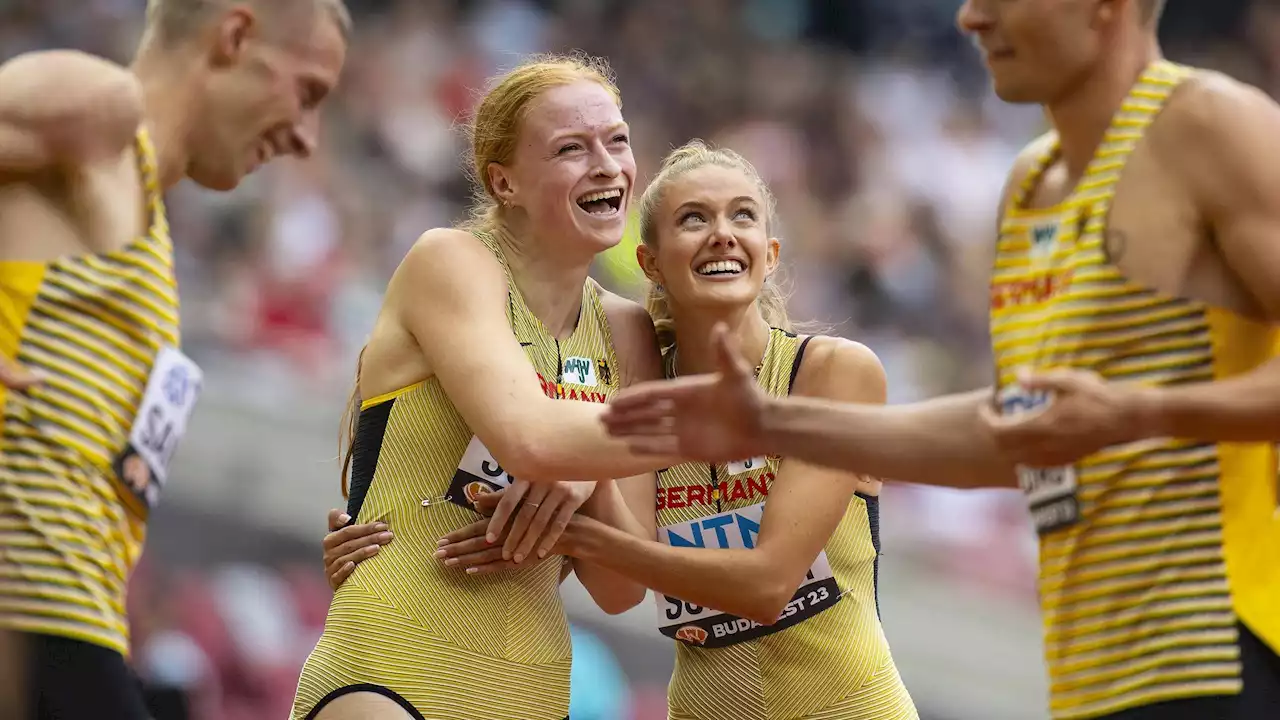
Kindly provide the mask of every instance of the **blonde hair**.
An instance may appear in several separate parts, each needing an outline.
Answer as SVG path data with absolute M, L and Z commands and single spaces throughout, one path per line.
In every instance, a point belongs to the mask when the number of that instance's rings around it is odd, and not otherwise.
M 642 243 L 652 251 L 656 251 L 658 231 L 657 213 L 671 182 L 693 170 L 709 166 L 715 166 L 739 171 L 755 183 L 765 206 L 766 230 L 772 238 L 776 224 L 776 199 L 754 166 L 738 153 L 728 149 L 711 147 L 702 141 L 695 139 L 669 153 L 663 160 L 660 171 L 647 187 L 639 201 L 640 234 Z M 785 330 L 793 330 L 793 324 L 787 312 L 786 294 L 771 275 L 766 280 L 755 302 L 763 318 L 770 326 Z M 660 345 L 664 350 L 675 344 L 674 322 L 664 290 L 650 281 L 645 303 L 657 330 Z
M 487 170 L 491 164 L 509 164 L 513 160 L 518 145 L 519 131 L 533 101 L 548 90 L 582 81 L 596 82 L 607 90 L 621 108 L 621 95 L 616 85 L 612 71 L 606 60 L 580 53 L 565 55 L 536 55 L 491 81 L 489 88 L 477 108 L 469 130 L 471 152 L 468 172 L 473 182 L 473 200 L 468 219 L 460 225 L 461 229 L 494 237 L 509 237 L 504 208 L 499 204 Z
M 603 59 L 579 53 L 567 55 L 540 55 L 531 57 L 514 68 L 490 81 L 488 89 L 476 109 L 469 130 L 471 149 L 469 172 L 474 185 L 474 199 L 468 217 L 458 228 L 477 234 L 499 238 L 510 237 L 505 210 L 500 206 L 488 175 L 488 166 L 494 163 L 507 164 L 513 160 L 518 144 L 520 130 L 532 102 L 549 89 L 584 81 L 596 82 L 607 90 L 621 108 L 621 96 L 608 63 Z M 364 349 L 357 364 L 355 385 L 341 423 L 345 436 L 345 446 L 340 436 L 340 454 L 342 458 L 341 482 L 344 498 L 348 496 L 348 482 L 361 403 L 359 387 Z
M 227 0 L 148 0 L 145 18 L 148 35 L 153 35 L 163 43 L 169 44 L 190 38 L 212 15 L 232 4 Z M 322 10 L 328 13 L 338 26 L 345 40 L 350 41 L 353 28 L 352 18 L 344 0 L 249 0 L 249 4 L 262 11 L 277 14 L 283 10 Z M 294 27 L 290 22 L 290 30 L 285 31 L 286 36 Z

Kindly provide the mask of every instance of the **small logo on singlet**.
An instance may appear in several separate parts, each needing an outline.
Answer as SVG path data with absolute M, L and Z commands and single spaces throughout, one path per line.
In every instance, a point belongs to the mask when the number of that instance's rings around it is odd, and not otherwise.
M 600 380 L 604 385 L 609 386 L 613 385 L 613 380 L 611 368 L 607 361 L 604 359 L 598 359 L 597 364 L 598 372 Z
M 564 382 L 587 387 L 594 387 L 598 384 L 594 361 L 589 358 L 575 357 L 568 357 L 563 363 L 562 372 Z
M 1054 242 L 1057 236 L 1058 230 L 1058 226 L 1055 222 L 1054 224 L 1041 225 L 1035 226 L 1031 230 L 1032 251 L 1039 254 L 1047 252 Z

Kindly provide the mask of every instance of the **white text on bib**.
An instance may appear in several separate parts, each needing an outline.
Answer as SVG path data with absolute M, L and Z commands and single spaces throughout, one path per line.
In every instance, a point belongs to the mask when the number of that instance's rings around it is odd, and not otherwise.
M 666 595 L 655 593 L 657 604 L 657 628 L 663 635 L 693 646 L 709 648 L 723 647 L 772 634 L 808 619 L 834 605 L 840 599 L 840 593 L 824 550 L 817 557 L 799 588 L 774 625 L 766 626 L 738 616 L 699 606 Z M 660 541 L 672 546 L 726 549 L 750 549 L 754 547 L 766 504 L 758 504 L 691 521 L 661 527 L 658 532 Z

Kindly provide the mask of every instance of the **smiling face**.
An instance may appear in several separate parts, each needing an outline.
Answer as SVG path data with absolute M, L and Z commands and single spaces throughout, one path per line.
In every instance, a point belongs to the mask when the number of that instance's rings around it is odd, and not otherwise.
M 649 237 L 637 253 L 648 278 L 662 287 L 673 313 L 707 311 L 720 313 L 749 306 L 758 299 L 767 279 L 777 268 L 780 244 L 768 234 L 771 201 L 763 184 L 746 168 L 713 160 L 660 181 L 660 196 L 646 224 Z
M 342 27 L 334 15 L 317 7 L 314 11 L 297 17 L 304 23 L 283 37 L 272 35 L 249 6 L 236 6 L 226 11 L 212 40 L 218 45 L 210 54 L 217 58 L 205 84 L 207 99 L 189 151 L 188 175 L 200 185 L 217 190 L 232 190 L 244 177 L 276 157 L 289 156 L 310 157 L 319 139 L 321 102 L 336 85 L 344 63 L 347 45 Z
M 608 88 L 593 80 L 581 80 L 547 89 L 531 101 L 518 129 L 516 150 L 510 163 L 492 163 L 487 168 L 495 196 L 509 207 L 523 212 L 537 236 L 582 247 L 595 254 L 618 244 L 622 239 L 636 171 L 628 130 L 615 97 Z

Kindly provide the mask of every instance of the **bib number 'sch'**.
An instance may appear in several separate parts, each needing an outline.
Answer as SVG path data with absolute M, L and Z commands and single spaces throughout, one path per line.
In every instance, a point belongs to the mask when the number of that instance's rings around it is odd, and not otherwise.
M 445 496 L 449 501 L 467 509 L 475 510 L 475 501 L 481 495 L 501 490 L 511 485 L 516 480 L 504 470 L 479 438 L 473 436 L 460 461 Z
M 1067 527 L 1077 522 L 1080 517 L 1077 476 L 1074 464 L 1048 468 L 1040 468 L 1017 465 L 1016 470 L 1020 486 L 1027 498 L 1032 518 L 1038 533 L 1043 534 Z M 1011 415 L 1035 411 L 1052 403 L 1052 396 L 1045 392 L 1030 393 L 1016 383 L 1001 391 L 998 398 L 1002 414 Z
M 164 347 L 157 354 L 125 448 L 113 464 L 117 475 L 127 489 L 150 510 L 155 508 L 167 479 L 171 459 L 183 435 L 202 388 L 203 374 L 199 367 L 176 348 Z
M 774 625 L 768 626 L 724 612 L 692 604 L 667 595 L 655 593 L 657 604 L 657 628 L 663 635 L 695 647 L 712 648 L 724 647 L 772 634 L 802 622 L 833 606 L 842 596 L 824 550 L 818 556 L 806 575 L 802 584 L 785 607 Z M 659 529 L 659 539 L 664 543 L 673 546 L 727 549 L 750 549 L 754 547 L 766 504 L 758 504 L 687 522 L 666 526 Z

